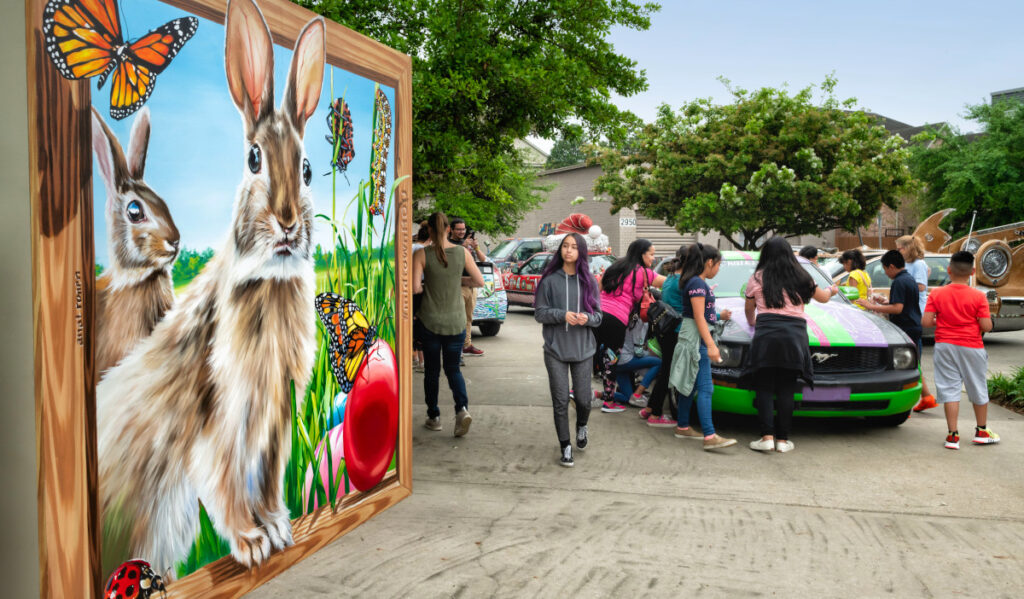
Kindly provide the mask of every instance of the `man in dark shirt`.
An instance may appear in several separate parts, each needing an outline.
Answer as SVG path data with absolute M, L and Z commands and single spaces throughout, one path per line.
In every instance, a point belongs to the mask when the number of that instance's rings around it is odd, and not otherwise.
M 891 250 L 882 255 L 881 262 L 885 273 L 892 281 L 890 289 L 888 304 L 879 304 L 866 299 L 858 299 L 857 303 L 869 310 L 880 313 L 888 314 L 891 322 L 905 332 L 916 346 L 922 334 L 921 320 L 922 316 L 919 301 L 919 291 L 917 283 L 913 277 L 905 268 L 905 260 L 899 250 Z

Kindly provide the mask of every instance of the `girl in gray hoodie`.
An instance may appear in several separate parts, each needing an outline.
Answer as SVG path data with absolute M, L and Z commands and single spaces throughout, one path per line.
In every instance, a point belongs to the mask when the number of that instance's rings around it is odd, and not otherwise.
M 577 449 L 586 449 L 588 441 L 587 425 L 590 411 L 592 360 L 598 346 L 593 332 L 601 323 L 600 295 L 596 280 L 590 272 L 586 241 L 579 233 L 569 233 L 565 237 L 543 273 L 535 295 L 535 319 L 543 324 L 544 356 L 553 406 L 555 426 L 560 446 L 560 464 L 571 468 L 574 464 L 568 423 L 569 377 L 571 373 L 576 409 L 576 431 Z

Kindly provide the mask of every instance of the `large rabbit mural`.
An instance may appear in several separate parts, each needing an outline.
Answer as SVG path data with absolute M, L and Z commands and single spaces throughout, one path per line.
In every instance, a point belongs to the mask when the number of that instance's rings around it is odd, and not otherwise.
M 63 80 L 110 84 L 109 95 L 86 86 L 90 137 L 82 140 L 92 155 L 92 240 L 96 266 L 94 344 L 96 487 L 102 575 L 112 575 L 104 595 L 126 588 L 120 576 L 142 573 L 149 588 L 191 593 L 234 579 L 233 593 L 260 583 L 262 566 L 281 555 L 301 556 L 408 494 L 409 435 L 400 444 L 399 411 L 408 419 L 409 391 L 399 385 L 398 359 L 410 337 L 400 264 L 408 265 L 411 221 L 406 164 L 397 170 L 398 143 L 410 144 L 411 127 L 397 124 L 398 85 L 411 82 L 408 59 L 283 0 L 30 0 L 46 65 Z M 209 564 L 219 572 L 215 578 L 188 576 Z

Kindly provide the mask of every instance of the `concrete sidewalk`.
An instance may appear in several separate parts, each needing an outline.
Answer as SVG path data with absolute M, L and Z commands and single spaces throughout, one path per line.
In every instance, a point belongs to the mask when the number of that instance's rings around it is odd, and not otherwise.
M 740 439 L 737 447 L 705 453 L 698 442 L 674 439 L 671 429 L 649 429 L 631 411 L 621 414 L 591 413 L 591 447 L 576 454 L 575 469 L 560 468 L 540 348 L 540 332 L 529 311 L 513 311 L 498 337 L 473 340 L 487 355 L 465 361 L 474 424 L 467 438 L 453 439 L 450 395 L 442 382 L 442 433 L 424 430 L 421 375 L 414 376 L 414 494 L 253 592 L 250 597 L 668 597 L 686 595 L 709 597 L 765 596 L 794 597 L 1021 597 L 1024 577 L 1024 418 L 993 405 L 989 423 L 1004 439 L 998 446 L 972 446 L 973 414 L 963 406 L 960 428 L 966 435 L 960 451 L 943 450 L 944 420 L 938 409 L 915 415 L 900 428 L 874 428 L 857 421 L 797 420 L 794 429 L 794 453 L 761 455 L 745 447 L 758 433 L 754 418 L 715 415 L 721 434 Z M 1020 357 L 1023 335 L 1001 344 Z

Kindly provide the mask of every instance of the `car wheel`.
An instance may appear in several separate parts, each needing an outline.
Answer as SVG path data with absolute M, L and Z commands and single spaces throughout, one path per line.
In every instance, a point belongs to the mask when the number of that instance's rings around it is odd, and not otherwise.
M 907 412 L 884 416 L 869 417 L 869 421 L 879 426 L 888 426 L 895 427 L 901 425 L 910 417 L 912 410 L 905 411 Z
M 483 322 L 478 325 L 483 336 L 493 336 L 497 335 L 499 331 L 501 326 L 501 322 Z

